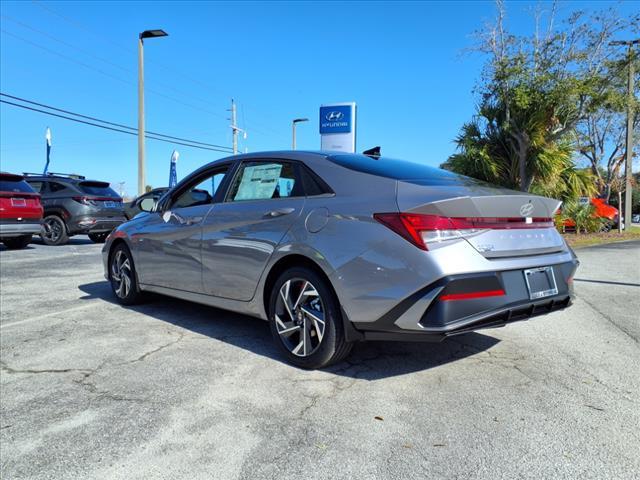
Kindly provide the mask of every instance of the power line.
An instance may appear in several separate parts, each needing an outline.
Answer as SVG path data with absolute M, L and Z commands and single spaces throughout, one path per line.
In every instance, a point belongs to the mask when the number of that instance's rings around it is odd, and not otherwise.
M 130 53 L 136 52 L 134 48 L 114 41 L 106 35 L 102 35 L 75 19 L 66 16 L 52 9 L 43 2 L 38 0 L 31 0 L 32 4 L 61 19 L 75 28 L 91 34 L 94 38 L 98 38 L 103 42 L 119 48 Z M 207 83 L 202 81 L 198 78 L 194 78 L 188 75 L 172 66 L 170 66 L 156 60 L 147 59 L 148 62 L 153 63 L 169 71 L 174 75 L 178 75 L 208 91 L 213 90 L 218 92 L 228 97 L 235 97 Z M 278 131 L 265 123 L 253 120 L 244 127 L 249 128 L 257 133 L 267 136 L 277 135 L 284 139 L 284 134 L 280 131 Z M 271 133 L 254 127 L 258 125 Z M 206 112 L 218 116 L 222 115 L 214 113 L 201 109 Z M 168 87 L 179 93 L 180 91 L 172 87 Z M 186 105 L 192 108 L 197 108 L 190 105 Z M 247 105 L 243 102 L 237 102 L 242 104 Z
M 68 120 L 108 130 L 135 136 L 137 132 L 125 130 L 83 120 L 35 108 L 1 99 L 0 98 L 0 103 L 3 103 L 17 107 Z M 199 149 L 222 152 L 225 153 L 232 153 L 230 149 L 213 148 L 177 141 L 173 141 L 163 138 L 159 138 L 145 132 L 145 137 L 154 140 L 161 141 L 166 143 L 177 144 Z
M 134 82 L 120 78 L 93 66 L 60 53 L 49 48 L 15 34 L 5 29 L 0 29 L 3 33 L 35 47 L 74 63 L 113 79 L 126 84 L 136 86 Z M 167 99 L 178 104 L 197 110 L 201 111 L 213 116 L 224 118 L 224 115 L 180 100 L 160 92 L 153 89 L 147 88 L 146 91 Z
M 87 119 L 114 126 L 131 130 L 137 132 L 137 128 L 117 123 L 104 120 L 94 117 L 81 114 L 44 104 L 0 92 L 0 96 L 6 97 L 26 103 L 42 107 L 51 110 L 72 115 L 78 117 Z M 145 132 L 149 134 L 170 139 L 208 146 L 216 148 L 229 148 L 222 145 L 212 144 L 174 136 L 164 134 L 146 130 Z

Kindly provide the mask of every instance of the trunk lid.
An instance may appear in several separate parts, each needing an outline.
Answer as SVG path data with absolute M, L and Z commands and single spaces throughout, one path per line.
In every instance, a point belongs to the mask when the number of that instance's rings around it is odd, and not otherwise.
M 553 217 L 561 202 L 556 200 L 516 191 L 490 186 L 466 177 L 447 177 L 448 182 L 425 180 L 398 180 L 397 201 L 400 212 L 428 215 L 457 219 L 465 219 L 476 224 L 479 231 L 472 235 L 464 236 L 465 240 L 486 258 L 499 258 L 550 253 L 566 250 L 564 241 L 553 225 Z

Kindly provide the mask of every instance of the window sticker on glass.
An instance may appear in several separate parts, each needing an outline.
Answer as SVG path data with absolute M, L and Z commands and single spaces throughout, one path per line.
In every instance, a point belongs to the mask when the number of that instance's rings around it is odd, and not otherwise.
M 278 185 L 282 168 L 282 164 L 265 164 L 245 167 L 243 172 L 241 181 L 236 194 L 233 200 L 267 199 L 271 199 Z

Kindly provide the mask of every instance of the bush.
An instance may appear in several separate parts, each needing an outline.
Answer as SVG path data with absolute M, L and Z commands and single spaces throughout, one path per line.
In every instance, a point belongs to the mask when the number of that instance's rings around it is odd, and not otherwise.
M 566 220 L 572 220 L 575 224 L 576 233 L 591 233 L 601 231 L 603 227 L 603 220 L 595 215 L 595 207 L 591 204 L 581 204 L 576 201 L 569 201 L 563 206 L 559 221 L 556 221 L 556 227 L 560 222 L 560 226 Z

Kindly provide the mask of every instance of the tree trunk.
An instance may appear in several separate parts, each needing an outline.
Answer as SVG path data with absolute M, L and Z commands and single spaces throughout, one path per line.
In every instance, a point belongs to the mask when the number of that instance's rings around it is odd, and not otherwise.
M 529 147 L 529 135 L 525 132 L 520 132 L 518 136 L 518 152 L 517 152 L 519 164 L 520 188 L 521 191 L 528 191 L 530 184 L 527 178 L 527 155 Z

